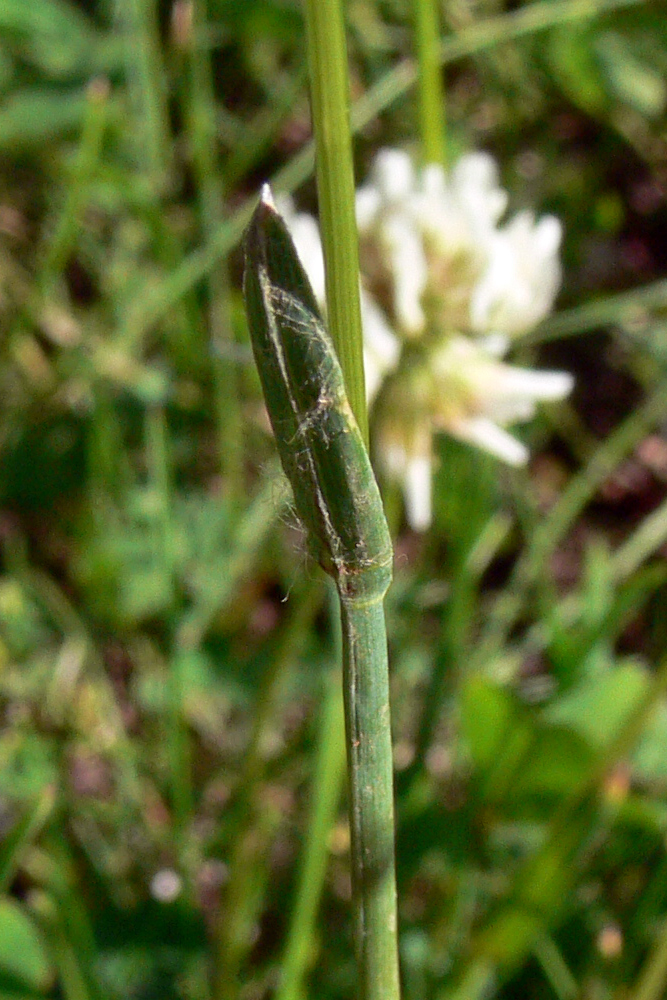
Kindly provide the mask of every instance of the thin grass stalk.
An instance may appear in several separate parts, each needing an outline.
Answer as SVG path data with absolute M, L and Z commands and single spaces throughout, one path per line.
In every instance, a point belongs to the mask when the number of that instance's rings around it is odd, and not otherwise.
M 311 809 L 302 861 L 280 974 L 275 1000 L 300 1000 L 305 995 L 304 982 L 314 959 L 315 926 L 325 880 L 329 850 L 329 838 L 340 802 L 345 772 L 344 714 L 340 674 L 337 669 L 331 669 L 326 680 L 324 704 L 321 715 L 320 732 L 313 784 Z M 341 655 L 340 631 L 338 627 L 334 661 L 339 663 Z
M 217 114 L 210 57 L 199 40 L 206 24 L 207 0 L 193 0 L 190 20 L 180 41 L 185 50 L 187 70 L 186 105 L 186 124 L 201 227 L 206 241 L 210 240 L 224 219 L 223 192 L 226 183 L 218 167 L 216 154 Z M 242 490 L 243 462 L 242 435 L 239 382 L 230 304 L 230 280 L 227 262 L 223 261 L 220 266 L 207 276 L 209 331 L 213 352 L 212 362 L 220 460 L 226 489 L 231 496 L 239 496 Z
M 656 943 L 644 963 L 635 990 L 630 994 L 631 1000 L 662 1000 L 665 996 L 667 989 L 667 921 L 665 921 L 660 929 Z
M 192 776 L 192 748 L 184 708 L 185 693 L 182 676 L 183 658 L 174 643 L 174 652 L 168 665 L 167 697 L 169 706 L 167 731 L 166 735 L 171 769 L 172 807 L 174 811 L 176 837 L 181 845 L 192 815 L 193 801 Z M 146 442 L 147 460 L 151 485 L 156 497 L 159 514 L 155 528 L 154 540 L 155 554 L 172 598 L 174 592 L 173 539 L 171 492 L 171 477 L 167 427 L 164 410 L 160 407 L 154 407 L 147 412 Z
M 667 303 L 667 279 L 661 279 L 627 292 L 618 292 L 560 312 L 544 321 L 522 339 L 523 346 L 530 346 L 579 335 L 612 325 L 620 326 L 642 317 L 646 312 L 663 309 Z M 642 342 L 641 334 L 646 329 L 643 327 L 636 337 L 638 343 Z
M 340 361 L 348 397 L 364 441 L 368 444 L 368 426 L 363 361 L 363 342 L 359 290 L 359 259 L 355 209 L 355 190 L 352 153 L 346 44 L 341 0 L 304 0 L 312 116 L 316 150 L 316 171 L 320 222 L 325 262 L 328 327 Z
M 168 188 L 173 172 L 173 146 L 167 94 L 167 73 L 160 34 L 158 3 L 154 0 L 116 0 L 117 17 L 125 39 L 127 87 L 133 118 L 133 134 L 130 138 L 139 173 L 139 180 L 148 196 L 143 205 L 144 220 L 152 236 L 157 261 L 170 274 L 182 259 L 184 251 L 181 239 L 165 215 L 161 200 Z M 198 305 L 192 295 L 185 292 L 173 306 L 177 306 L 165 320 L 164 326 L 171 360 L 186 369 L 198 361 L 197 348 L 201 346 L 201 325 Z M 119 341 L 116 345 L 122 352 L 131 354 L 132 350 Z
M 117 9 L 125 38 L 127 74 L 131 98 L 137 118 L 137 129 L 135 134 L 137 159 L 157 194 L 163 190 L 170 172 L 171 156 L 171 141 L 169 133 L 165 71 L 162 56 L 156 0 L 118 0 Z
M 546 934 L 534 944 L 533 951 L 539 963 L 558 1000 L 574 1000 L 579 996 L 580 990 L 577 982 L 552 936 Z
M 421 156 L 424 164 L 438 164 L 444 166 L 446 162 L 446 140 L 445 95 L 442 78 L 440 28 L 440 10 L 438 0 L 414 0 L 415 45 L 418 62 L 418 77 L 417 81 L 419 133 L 421 140 Z
M 283 628 L 272 657 L 263 675 L 255 709 L 251 736 L 237 785 L 236 809 L 240 815 L 231 835 L 230 875 L 223 894 L 217 926 L 214 958 L 213 993 L 215 1000 L 234 1000 L 238 993 L 238 977 L 252 945 L 253 935 L 267 882 L 269 849 L 274 833 L 282 818 L 280 811 L 266 801 L 264 793 L 267 760 L 266 737 L 275 727 L 288 677 L 308 637 L 314 618 L 322 603 L 323 593 L 321 586 L 300 589 L 292 596 L 289 617 Z
M 89 195 L 90 183 L 99 164 L 107 120 L 109 85 L 106 79 L 95 79 L 89 85 L 86 92 L 86 108 L 81 137 L 63 206 L 57 217 L 45 251 L 41 270 L 40 281 L 44 292 L 48 292 L 67 262 L 75 246 L 82 215 Z

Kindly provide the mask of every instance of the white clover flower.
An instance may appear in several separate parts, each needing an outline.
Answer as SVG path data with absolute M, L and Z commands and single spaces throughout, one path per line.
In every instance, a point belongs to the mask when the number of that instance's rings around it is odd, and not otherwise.
M 439 430 L 481 448 L 510 465 L 521 466 L 528 461 L 528 449 L 505 428 L 533 417 L 538 402 L 563 399 L 574 384 L 568 373 L 531 371 L 500 362 L 512 340 L 526 333 L 550 312 L 562 277 L 558 256 L 562 234 L 560 222 L 550 215 L 536 221 L 532 212 L 520 212 L 504 225 L 499 224 L 509 197 L 500 187 L 497 165 L 490 155 L 475 152 L 462 157 L 449 173 L 436 164 L 416 172 L 407 152 L 386 149 L 377 154 L 367 183 L 357 191 L 356 208 L 360 239 L 362 278 L 361 303 L 368 402 L 378 397 L 376 437 L 379 458 L 387 474 L 399 482 L 404 492 L 408 522 L 416 530 L 425 530 L 431 522 L 432 435 Z M 325 305 L 324 261 L 317 223 L 311 216 L 295 212 L 291 198 L 278 201 L 321 307 Z
M 501 334 L 512 338 L 525 333 L 547 316 L 551 309 L 561 280 L 561 272 L 558 253 L 562 236 L 562 228 L 559 220 L 552 216 L 545 216 L 536 224 L 532 212 L 520 212 L 510 223 L 493 234 L 489 243 L 489 256 L 486 268 L 472 294 L 470 308 L 472 330 L 476 332 Z
M 526 447 L 502 428 L 508 425 L 529 420 L 535 415 L 537 402 L 561 400 L 571 392 L 574 382 L 572 376 L 565 372 L 536 371 L 506 364 L 490 356 L 484 349 L 467 338 L 455 335 L 433 354 L 432 369 L 439 400 L 434 407 L 433 420 L 435 427 L 480 447 L 511 465 L 524 465 L 529 457 Z
M 372 169 L 371 182 L 357 192 L 356 203 L 357 219 L 360 235 L 371 234 L 371 240 L 361 244 L 367 258 L 375 256 L 379 271 L 387 270 L 393 285 L 393 304 L 399 325 L 404 334 L 420 334 L 424 328 L 425 318 L 421 300 L 427 282 L 428 272 L 424 243 L 414 217 L 414 202 L 417 180 L 408 154 L 398 150 L 383 150 L 377 155 Z
M 382 398 L 383 413 L 379 431 L 381 460 L 387 474 L 400 483 L 404 493 L 408 520 L 412 528 L 419 531 L 429 527 L 431 517 L 432 432 L 440 431 L 481 448 L 509 465 L 525 465 L 530 455 L 525 445 L 505 430 L 505 426 L 532 419 L 538 402 L 561 400 L 573 387 L 573 376 L 563 372 L 535 371 L 506 364 L 490 356 L 482 346 L 461 335 L 454 335 L 412 365 L 402 380 L 400 367 Z
M 407 520 L 413 530 L 421 532 L 429 528 L 432 518 L 432 463 L 431 442 L 429 434 L 428 440 L 421 441 L 422 449 L 417 448 L 413 441 L 409 451 L 397 444 L 386 448 L 382 457 L 383 464 L 387 472 L 396 482 L 400 483 L 403 491 Z
M 512 338 L 525 333 L 549 313 L 562 277 L 558 257 L 561 235 L 560 222 L 550 215 L 536 222 L 531 212 L 518 213 L 506 226 L 497 227 L 507 205 L 508 195 L 499 187 L 497 166 L 489 154 L 475 153 L 463 156 L 448 175 L 442 167 L 433 164 L 418 173 L 413 170 L 408 153 L 383 149 L 375 159 L 368 183 L 357 192 L 357 214 L 364 261 L 370 259 L 369 287 L 379 293 L 391 287 L 390 307 L 399 335 L 409 339 L 434 330 L 445 333 L 453 330 L 488 338 L 495 351 L 506 350 Z

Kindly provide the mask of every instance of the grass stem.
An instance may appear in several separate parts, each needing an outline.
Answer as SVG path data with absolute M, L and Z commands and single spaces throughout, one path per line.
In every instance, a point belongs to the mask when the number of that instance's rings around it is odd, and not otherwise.
M 415 31 L 415 40 L 418 62 L 418 77 L 417 86 L 418 92 L 419 132 L 421 139 L 421 154 L 424 165 L 435 164 L 445 165 L 446 154 L 445 94 L 443 85 L 440 49 L 440 12 L 437 0 L 415 0 L 414 7 Z
M 390 727 L 387 648 L 382 594 L 359 600 L 341 599 L 344 689 L 347 740 L 353 887 L 356 903 L 355 928 L 361 1000 L 393 1000 L 400 995 L 398 968 L 394 847 L 393 772 Z
M 324 704 L 321 713 L 320 732 L 313 784 L 311 813 L 296 894 L 276 996 L 276 1000 L 299 1000 L 304 994 L 304 981 L 314 958 L 314 940 L 317 915 L 325 879 L 329 849 L 329 835 L 333 827 L 340 801 L 345 770 L 344 715 L 340 671 L 331 669 L 326 680 Z M 340 635 L 336 643 L 336 660 L 340 660 Z
M 316 149 L 316 169 L 320 223 L 325 261 L 328 327 L 338 354 L 349 400 L 364 440 L 368 443 L 368 427 L 363 362 L 363 343 L 359 290 L 359 258 L 355 211 L 355 190 L 352 155 L 347 58 L 342 5 L 339 0 L 304 0 L 312 112 Z

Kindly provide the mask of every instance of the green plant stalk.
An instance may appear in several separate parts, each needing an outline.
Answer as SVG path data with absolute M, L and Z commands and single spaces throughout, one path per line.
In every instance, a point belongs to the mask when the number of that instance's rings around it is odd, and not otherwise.
M 174 826 L 177 837 L 181 841 L 192 814 L 192 757 L 190 739 L 184 711 L 184 691 L 182 679 L 182 659 L 178 654 L 178 647 L 172 642 L 173 651 L 168 667 L 167 697 L 169 705 L 167 739 L 171 769 L 172 799 L 175 821 Z M 173 598 L 175 584 L 173 560 L 173 533 L 171 511 L 171 480 L 167 425 L 164 411 L 160 406 L 147 410 L 146 451 L 150 482 L 159 506 L 159 516 L 156 520 L 154 542 L 156 555 L 162 564 L 162 571 L 169 584 L 170 592 Z
M 440 29 L 440 13 L 438 0 L 414 0 L 415 40 L 418 64 L 418 77 L 417 81 L 419 130 L 421 141 L 421 154 L 424 165 L 439 164 L 444 166 L 446 162 L 445 94 L 442 79 Z
M 248 820 L 235 844 L 229 867 L 230 875 L 218 917 L 213 993 L 215 1000 L 238 1000 L 242 972 L 252 945 L 253 937 L 266 892 L 269 873 L 267 863 L 271 844 L 283 817 L 275 802 L 268 796 L 262 800 L 259 789 L 255 789 L 254 801 L 249 804 Z
M 145 221 L 154 241 L 156 259 L 169 273 L 183 257 L 182 238 L 168 222 L 160 200 L 168 189 L 173 167 L 173 147 L 168 107 L 167 76 L 160 35 L 158 3 L 154 0 L 117 0 L 117 18 L 125 41 L 127 85 L 135 135 L 130 137 L 139 175 L 136 180 L 148 196 L 142 204 Z M 200 311 L 193 296 L 184 292 L 184 301 L 165 318 L 164 326 L 172 359 L 177 365 L 187 368 L 199 362 L 198 348 L 202 345 Z M 126 345 L 116 344 L 122 351 Z
M 663 309 L 667 303 L 667 279 L 662 279 L 627 292 L 620 292 L 605 296 L 597 300 L 564 310 L 545 320 L 523 339 L 521 344 L 530 346 L 568 337 L 576 336 L 611 325 L 621 325 L 628 324 L 638 317 L 642 317 L 647 311 Z M 641 333 L 635 338 L 638 344 L 642 343 Z
M 339 670 L 331 669 L 325 683 L 325 696 L 319 729 L 320 733 L 313 783 L 312 802 L 302 863 L 297 886 L 275 1000 L 300 1000 L 304 995 L 304 982 L 314 959 L 314 931 L 325 878 L 329 851 L 329 835 L 333 827 L 340 801 L 345 773 L 344 713 Z M 340 632 L 337 628 L 335 660 L 340 661 L 341 646 Z
M 356 944 L 361 1000 L 399 1000 L 395 885 L 392 762 L 388 689 L 387 647 L 383 600 L 391 581 L 393 552 L 380 496 L 364 443 L 347 398 L 342 370 L 318 310 L 316 300 L 285 225 L 265 190 L 247 232 L 244 291 L 253 351 L 283 467 L 291 483 L 297 512 L 308 531 L 311 553 L 334 580 L 340 597 L 349 785 Z
M 452 579 L 451 590 L 444 612 L 442 626 L 442 635 L 425 698 L 417 736 L 415 760 L 410 772 L 419 772 L 427 760 L 446 694 L 452 684 L 456 684 L 463 663 L 474 616 L 478 579 L 466 566 L 460 566 Z
M 632 1000 L 660 1000 L 664 997 L 667 986 L 667 923 L 664 923 L 660 930 L 659 935 L 653 949 L 646 959 L 635 988 L 631 994 Z
M 238 819 L 233 826 L 229 864 L 230 876 L 224 890 L 216 934 L 213 994 L 216 1000 L 234 1000 L 238 993 L 238 977 L 252 945 L 253 934 L 263 900 L 267 877 L 267 862 L 271 840 L 281 820 L 280 811 L 268 804 L 263 794 L 266 768 L 266 737 L 274 728 L 287 678 L 305 643 L 315 615 L 321 606 L 323 594 L 320 586 L 299 589 L 291 598 L 290 614 L 263 677 L 254 713 L 252 733 L 238 782 L 234 805 L 238 812 Z
M 389 1000 L 400 996 L 398 972 L 392 771 L 393 767 L 389 710 L 388 661 L 382 592 L 356 600 L 341 599 L 341 619 L 343 642 L 343 679 L 347 740 L 352 872 L 355 897 L 355 929 L 360 995 L 363 1000 Z
M 553 938 L 546 934 L 534 944 L 533 951 L 543 970 L 558 1000 L 574 1000 L 580 993 L 579 987 L 561 952 Z
M 201 226 L 206 239 L 210 240 L 223 219 L 222 193 L 226 186 L 217 165 L 216 147 L 217 114 L 210 59 L 198 40 L 206 20 L 207 0 L 194 0 L 189 35 L 182 41 L 187 47 L 187 84 L 185 100 L 186 123 Z M 226 262 L 207 276 L 207 290 L 210 333 L 214 354 L 213 361 L 214 387 L 217 415 L 219 452 L 226 489 L 231 496 L 238 496 L 242 490 L 243 458 L 238 369 L 234 355 L 229 271 Z
M 137 119 L 136 150 L 141 162 L 141 166 L 157 193 L 163 190 L 169 172 L 171 156 L 165 81 L 165 70 L 162 59 L 158 22 L 157 3 L 153 0 L 119 0 L 118 9 L 126 44 L 127 77 Z
M 93 80 L 88 86 L 86 94 L 86 109 L 80 142 L 71 174 L 64 202 L 45 251 L 40 277 L 43 290 L 48 291 L 66 263 L 75 245 L 82 214 L 85 208 L 91 180 L 99 163 L 107 119 L 109 86 L 106 80 Z
M 312 114 L 316 151 L 316 170 L 320 225 L 325 263 L 328 327 L 338 355 L 349 400 L 364 441 L 368 444 L 368 427 L 363 360 L 363 342 L 359 290 L 359 260 L 355 208 L 355 190 L 352 155 L 347 57 L 342 3 L 338 0 L 304 0 Z

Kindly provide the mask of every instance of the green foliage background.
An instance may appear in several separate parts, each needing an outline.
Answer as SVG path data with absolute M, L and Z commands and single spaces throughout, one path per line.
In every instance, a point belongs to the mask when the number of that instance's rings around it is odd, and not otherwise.
M 313 209 L 303 25 L 297 0 L 80 0 L 0 0 L 0 891 L 0 992 L 3 998 L 259 998 L 274 995 L 288 961 L 307 968 L 306 996 L 352 997 L 354 978 L 334 615 L 318 572 L 303 555 L 277 471 L 242 314 L 238 241 L 259 183 L 272 175 Z M 433 530 L 423 539 L 408 532 L 396 497 L 386 495 L 399 558 L 388 604 L 396 769 L 401 950 L 405 999 L 504 997 L 660 1000 L 667 980 L 667 708 L 665 704 L 667 481 L 667 19 L 661 2 L 452 0 L 442 7 L 451 154 L 482 147 L 496 154 L 513 206 L 556 211 L 566 230 L 561 308 L 516 356 L 575 372 L 575 397 L 525 430 L 535 456 L 529 473 L 511 473 L 483 455 L 441 440 Z M 352 0 L 347 10 L 359 180 L 379 147 L 415 144 L 411 10 L 406 0 Z

